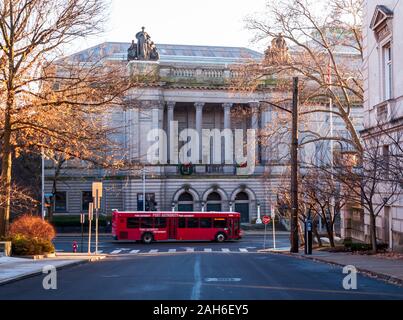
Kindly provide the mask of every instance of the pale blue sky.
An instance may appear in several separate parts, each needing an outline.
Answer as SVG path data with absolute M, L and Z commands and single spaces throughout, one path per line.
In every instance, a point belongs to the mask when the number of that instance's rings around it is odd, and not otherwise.
M 237 46 L 249 47 L 262 50 L 265 44 L 251 45 L 250 41 L 254 34 L 245 29 L 244 19 L 251 14 L 264 11 L 266 0 L 110 0 L 112 3 L 109 23 L 105 25 L 106 32 L 101 36 L 89 39 L 75 45 L 82 49 L 106 41 L 130 42 L 141 27 L 145 26 L 153 41 L 157 43 L 178 44 Z

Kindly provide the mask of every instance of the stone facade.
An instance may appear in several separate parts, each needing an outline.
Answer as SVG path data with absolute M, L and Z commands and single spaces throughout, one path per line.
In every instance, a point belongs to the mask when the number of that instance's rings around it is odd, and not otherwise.
M 146 155 L 152 142 L 147 141 L 147 134 L 152 129 L 163 129 L 170 137 L 172 121 L 178 121 L 178 131 L 190 128 L 200 133 L 203 129 L 244 129 L 258 129 L 276 121 L 279 111 L 258 101 L 269 101 L 287 94 L 269 86 L 264 89 L 251 93 L 236 91 L 229 85 L 238 75 L 236 71 L 228 66 L 235 63 L 240 64 L 252 59 L 259 60 L 264 59 L 263 55 L 245 48 L 157 45 L 160 55 L 159 62 L 129 61 L 127 67 L 130 76 L 134 77 L 140 75 L 151 68 L 156 81 L 132 90 L 127 96 L 125 110 L 116 109 L 108 118 L 112 125 L 120 128 L 120 132 L 116 134 L 116 138 L 125 148 L 124 158 L 140 167 L 145 167 L 145 191 L 152 199 L 154 209 L 167 211 L 176 210 L 204 210 L 225 211 L 232 210 L 241 211 L 243 223 L 253 222 L 257 217 L 258 207 L 262 215 L 267 214 L 276 200 L 275 188 L 281 181 L 281 176 L 288 166 L 288 141 L 267 146 L 261 143 L 256 148 L 257 162 L 253 174 L 244 174 L 243 168 L 234 164 L 206 164 L 208 159 L 203 159 L 202 163 L 193 163 L 193 173 L 185 176 L 173 159 L 171 152 L 168 152 L 168 164 L 150 166 Z M 140 209 L 138 200 L 142 198 L 143 190 L 143 173 L 140 169 L 124 170 L 112 173 L 103 170 L 81 169 L 71 165 L 63 168 L 58 184 L 59 200 L 55 214 L 77 214 L 86 210 L 86 204 L 92 181 L 103 179 L 105 185 L 103 204 L 103 212 L 108 213 L 115 208 L 121 210 L 136 210 Z M 103 54 L 109 59 L 125 62 L 125 53 L 130 44 L 109 43 L 90 49 L 73 56 L 80 59 Z M 47 192 L 51 191 L 53 170 L 49 163 L 46 186 Z M 329 119 L 319 118 L 311 123 L 320 126 L 328 123 Z M 312 149 L 301 150 L 301 156 L 311 157 Z M 234 112 L 237 107 L 247 111 L 244 115 Z M 337 122 L 335 130 L 343 130 L 343 123 Z M 210 158 L 220 150 L 211 150 Z M 316 130 L 330 130 L 326 127 Z
M 403 38 L 399 33 L 400 26 L 403 22 L 403 3 L 395 0 L 384 0 L 382 1 L 365 1 L 364 35 L 364 74 L 365 78 L 364 119 L 364 130 L 362 134 L 363 139 L 368 139 L 369 134 L 374 132 L 381 125 L 385 132 L 378 137 L 387 144 L 388 136 L 396 137 L 402 135 L 403 127 L 403 78 L 401 74 L 403 67 Z M 377 235 L 380 241 L 387 243 L 391 249 L 403 251 L 403 195 L 400 195 L 396 202 L 391 206 L 384 209 L 376 220 L 377 230 Z M 367 214 L 363 217 L 364 227 L 360 235 L 360 239 L 369 239 L 369 218 Z

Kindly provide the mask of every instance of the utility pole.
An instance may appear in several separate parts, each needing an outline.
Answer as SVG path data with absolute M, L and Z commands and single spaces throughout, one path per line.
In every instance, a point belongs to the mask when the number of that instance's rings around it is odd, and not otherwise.
M 299 102 L 298 99 L 299 94 L 298 89 L 298 84 L 299 80 L 298 77 L 293 77 L 293 90 L 292 111 L 279 105 L 272 103 L 268 101 L 259 101 L 268 104 L 274 107 L 289 113 L 292 115 L 292 126 L 291 149 L 291 231 L 290 238 L 291 246 L 290 253 L 299 253 L 298 220 L 298 149 L 299 145 L 298 136 L 298 106 Z
M 298 138 L 298 77 L 293 77 L 293 90 L 292 113 L 292 131 L 291 154 L 291 233 L 290 237 L 291 243 L 291 253 L 298 253 L 299 249 L 298 226 L 298 143 L 299 145 Z

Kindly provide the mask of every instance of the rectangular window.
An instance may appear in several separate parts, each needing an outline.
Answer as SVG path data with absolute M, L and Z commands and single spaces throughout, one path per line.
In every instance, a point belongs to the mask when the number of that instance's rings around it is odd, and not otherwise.
M 392 48 L 390 42 L 383 47 L 383 69 L 384 95 L 384 99 L 387 100 L 392 99 L 393 80 L 392 67 Z
M 140 228 L 153 228 L 153 218 L 141 218 L 141 221 Z
M 387 175 L 388 175 L 390 167 L 390 152 L 389 145 L 384 145 L 382 149 L 383 163 L 384 168 L 386 176 Z
M 211 218 L 200 218 L 200 228 L 211 228 L 212 226 L 212 222 Z
M 166 218 L 156 218 L 155 221 L 155 228 L 166 228 L 167 224 L 167 222 Z
M 56 192 L 55 197 L 55 203 L 54 208 L 55 212 L 59 213 L 63 213 L 67 212 L 67 193 L 65 192 Z
M 187 228 L 199 228 L 199 219 L 197 218 L 188 218 L 187 221 Z
M 178 228 L 186 228 L 186 222 L 185 218 L 179 218 L 178 223 Z
M 140 219 L 138 218 L 127 218 L 127 228 L 132 229 L 136 229 L 140 227 Z
M 227 219 L 223 218 L 215 218 L 214 221 L 214 228 L 226 228 L 227 226 Z
M 155 200 L 155 193 L 146 193 L 145 196 L 146 200 L 145 201 L 145 211 L 157 211 L 157 203 Z M 137 196 L 137 211 L 143 211 L 143 193 L 138 193 Z
M 89 203 L 93 202 L 92 191 L 83 191 L 82 194 L 82 211 L 87 212 L 88 212 L 89 207 Z

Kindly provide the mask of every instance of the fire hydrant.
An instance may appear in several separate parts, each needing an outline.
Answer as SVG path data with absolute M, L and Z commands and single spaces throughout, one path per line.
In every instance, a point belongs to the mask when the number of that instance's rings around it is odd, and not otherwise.
M 76 253 L 77 253 L 77 250 L 78 246 L 76 241 L 74 241 L 73 244 L 73 252 Z

